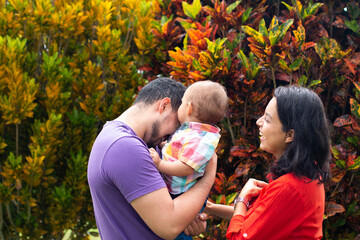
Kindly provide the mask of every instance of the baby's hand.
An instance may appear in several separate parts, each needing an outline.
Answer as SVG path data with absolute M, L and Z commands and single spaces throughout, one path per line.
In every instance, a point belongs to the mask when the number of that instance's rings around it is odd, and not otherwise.
M 166 143 L 168 141 L 163 141 L 158 145 L 160 149 L 162 149 Z
M 150 155 L 152 158 L 154 162 L 154 163 L 158 169 L 160 163 L 160 159 L 159 155 L 155 149 L 154 148 L 150 148 L 149 151 L 150 151 Z

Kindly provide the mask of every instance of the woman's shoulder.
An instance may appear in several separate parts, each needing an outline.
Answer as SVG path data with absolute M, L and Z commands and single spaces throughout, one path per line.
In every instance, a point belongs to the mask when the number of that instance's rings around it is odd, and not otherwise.
M 322 185 L 317 178 L 313 180 L 305 176 L 298 176 L 294 173 L 288 173 L 286 174 L 285 174 L 276 179 L 279 182 L 287 182 L 294 185 L 300 184 L 301 185 L 307 184 L 314 185 Z
M 306 177 L 297 176 L 293 173 L 288 173 L 278 178 L 271 183 L 274 188 L 281 189 L 282 194 L 289 196 L 297 196 L 302 199 L 306 199 L 306 201 L 311 199 L 315 201 L 323 201 L 325 193 L 324 186 L 317 180 L 312 180 Z

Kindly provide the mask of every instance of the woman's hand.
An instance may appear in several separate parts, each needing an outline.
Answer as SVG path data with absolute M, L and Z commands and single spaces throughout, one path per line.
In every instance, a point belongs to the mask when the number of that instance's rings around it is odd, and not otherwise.
M 250 178 L 242 189 L 239 196 L 249 200 L 253 197 L 257 197 L 260 193 L 263 187 L 264 187 L 269 184 L 268 183 L 258 180 L 251 178 L 251 180 Z

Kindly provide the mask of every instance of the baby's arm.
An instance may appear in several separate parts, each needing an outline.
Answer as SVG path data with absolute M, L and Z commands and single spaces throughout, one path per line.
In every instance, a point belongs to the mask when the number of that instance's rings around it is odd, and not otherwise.
M 206 207 L 204 210 L 205 213 L 212 214 L 225 219 L 229 220 L 232 218 L 234 211 L 234 207 L 232 206 L 225 205 L 221 204 L 217 204 L 213 203 L 208 200 L 206 206 Z
M 194 170 L 194 169 L 186 164 L 180 161 L 171 162 L 169 161 L 161 161 L 161 160 L 158 153 L 157 153 L 155 149 L 151 148 L 149 150 L 152 158 L 159 172 L 163 173 L 167 175 L 176 176 L 187 176 L 192 174 Z

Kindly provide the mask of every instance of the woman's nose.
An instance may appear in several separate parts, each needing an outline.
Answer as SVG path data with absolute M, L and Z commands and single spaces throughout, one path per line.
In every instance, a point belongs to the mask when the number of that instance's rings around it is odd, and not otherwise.
M 262 117 L 260 117 L 256 122 L 257 125 L 260 126 L 262 122 Z

